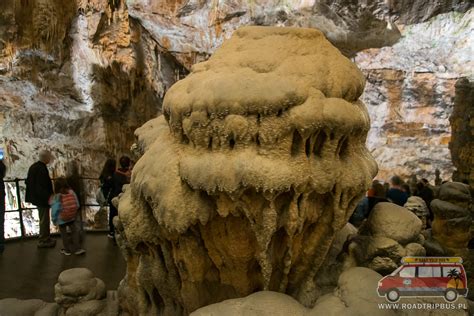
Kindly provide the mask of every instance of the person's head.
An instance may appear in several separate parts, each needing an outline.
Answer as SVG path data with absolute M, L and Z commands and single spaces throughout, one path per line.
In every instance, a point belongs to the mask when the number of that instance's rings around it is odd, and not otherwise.
M 64 177 L 59 177 L 61 178 L 57 178 L 54 183 L 54 189 L 55 193 L 67 193 L 67 192 L 70 188 L 67 181 Z
M 372 183 L 371 188 L 373 192 L 375 197 L 385 197 L 386 194 L 384 186 L 378 181 L 376 180 L 375 179 Z
M 408 184 L 404 183 L 401 186 L 401 190 L 406 193 L 407 193 L 409 197 L 411 194 L 410 186 Z
M 425 186 L 429 185 L 429 181 L 425 178 L 422 178 L 421 181 L 421 183 L 422 181 Z
M 395 175 L 393 176 L 392 176 L 389 182 L 390 183 L 390 187 L 395 188 L 400 188 L 403 182 L 402 181 L 400 177 L 396 175 Z
M 115 171 L 116 167 L 116 163 L 115 159 L 109 159 L 111 158 L 107 159 L 104 165 L 102 170 L 101 175 L 106 177 L 109 176 L 113 175 L 113 174 Z
M 423 182 L 421 181 L 419 181 L 416 185 L 416 189 L 419 194 L 423 189 L 425 186 Z
M 120 158 L 119 163 L 121 168 L 124 169 L 129 169 L 131 161 L 129 157 L 127 156 L 123 156 L 121 157 Z
M 39 154 L 39 160 L 44 163 L 47 164 L 48 164 L 53 160 L 53 156 L 50 151 L 46 150 L 41 150 Z

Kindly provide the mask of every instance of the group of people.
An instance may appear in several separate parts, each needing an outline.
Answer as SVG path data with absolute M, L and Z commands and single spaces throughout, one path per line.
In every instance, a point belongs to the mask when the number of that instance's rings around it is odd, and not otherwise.
M 38 161 L 29 167 L 26 183 L 26 201 L 36 206 L 39 213 L 40 229 L 38 247 L 55 247 L 56 241 L 50 235 L 50 207 L 52 222 L 59 227 L 64 247 L 61 251 L 65 256 L 73 254 L 79 255 L 85 253 L 80 244 L 80 223 L 78 212 L 80 205 L 78 197 L 65 178 L 59 178 L 55 180 L 54 187 L 47 168 L 53 157 L 49 151 L 44 150 L 40 152 Z M 378 180 L 374 180 L 366 196 L 361 200 L 349 221 L 356 226 L 360 225 L 370 214 L 375 205 L 380 202 L 391 202 L 404 207 L 411 195 L 420 197 L 425 203 L 429 211 L 429 220 L 434 219 L 429 205 L 434 197 L 434 193 L 428 180 L 424 179 L 411 186 L 403 181 L 399 176 L 393 176 L 388 183 L 382 184 Z M 123 185 L 130 183 L 131 173 L 131 161 L 129 157 L 123 155 L 119 160 L 119 169 L 115 159 L 108 159 L 103 166 L 100 176 L 100 189 L 109 208 L 109 237 L 115 240 L 115 228 L 113 224 L 113 218 L 118 215 L 118 211 L 112 200 L 122 192 Z M 4 252 L 4 224 L 5 204 L 0 202 L 0 253 Z M 6 168 L 2 160 L 0 160 L 0 197 L 4 202 L 5 190 L 3 179 L 6 173 Z M 67 232 L 70 231 L 71 239 Z
M 39 153 L 39 160 L 30 166 L 26 180 L 26 192 L 25 201 L 37 206 L 39 217 L 39 235 L 38 248 L 54 248 L 57 241 L 50 236 L 50 222 L 58 227 L 64 247 L 60 251 L 64 256 L 80 255 L 86 252 L 81 246 L 80 233 L 81 228 L 80 203 L 76 192 L 71 188 L 70 181 L 63 177 L 55 179 L 54 186 L 47 167 L 54 157 L 49 151 L 44 150 Z M 119 161 L 120 167 L 116 170 L 116 162 L 113 158 L 107 160 L 100 175 L 101 189 L 108 202 L 109 210 L 109 237 L 115 239 L 115 231 L 113 223 L 113 218 L 118 215 L 117 209 L 111 201 L 121 193 L 123 185 L 130 182 L 131 172 L 131 161 L 129 157 L 123 155 Z M 0 203 L 0 253 L 4 252 L 4 225 L 5 203 Z M 0 159 L 0 195 L 1 201 L 5 201 L 5 187 L 3 179 L 6 173 L 6 166 Z
M 59 251 L 64 255 L 69 256 L 73 254 L 80 255 L 86 253 L 80 244 L 80 226 L 78 212 L 80 208 L 79 200 L 76 194 L 71 188 L 67 180 L 63 177 L 56 179 L 54 183 L 54 187 L 48 171 L 47 166 L 54 158 L 52 154 L 46 150 L 42 150 L 39 155 L 39 160 L 30 166 L 25 183 L 26 183 L 26 192 L 25 201 L 37 206 L 39 217 L 39 237 L 38 248 L 50 248 L 55 247 L 56 241 L 50 235 L 50 221 L 59 228 L 63 244 L 63 248 Z M 70 230 L 70 238 L 68 232 Z
M 434 193 L 428 180 L 423 178 L 411 189 L 409 184 L 403 181 L 399 176 L 395 175 L 387 183 L 383 184 L 377 180 L 373 180 L 371 186 L 366 195 L 357 206 L 349 221 L 356 226 L 359 226 L 364 220 L 368 218 L 374 206 L 380 202 L 390 202 L 403 207 L 411 196 L 419 196 L 425 203 L 429 212 L 429 219 L 432 220 L 433 216 L 430 207 L 431 202 L 434 198 Z

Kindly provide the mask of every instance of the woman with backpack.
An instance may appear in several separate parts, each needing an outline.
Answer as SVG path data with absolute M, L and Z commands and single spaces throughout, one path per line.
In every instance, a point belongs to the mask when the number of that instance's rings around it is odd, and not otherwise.
M 86 251 L 80 247 L 80 240 L 79 231 L 75 223 L 77 212 L 79 208 L 79 203 L 76 195 L 72 189 L 69 186 L 65 178 L 58 178 L 55 182 L 54 188 L 56 193 L 52 196 L 50 201 L 53 224 L 58 226 L 59 228 L 64 248 L 60 250 L 62 254 L 69 256 L 73 253 L 76 255 L 84 254 Z M 70 240 L 68 237 L 68 228 L 70 229 L 72 237 Z

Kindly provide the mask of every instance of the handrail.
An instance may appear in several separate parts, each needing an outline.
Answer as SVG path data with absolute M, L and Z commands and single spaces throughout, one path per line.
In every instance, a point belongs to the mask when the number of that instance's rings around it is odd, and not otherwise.
M 37 207 L 31 207 L 23 206 L 23 203 L 21 195 L 20 185 L 20 181 L 24 181 L 27 179 L 21 178 L 16 178 L 12 179 L 3 179 L 4 183 L 15 183 L 15 192 L 17 205 L 16 209 L 5 209 L 5 211 L 10 213 L 15 212 L 19 212 L 20 232 L 20 237 L 11 237 L 15 239 L 19 238 L 22 239 L 28 237 L 32 237 L 26 235 L 26 231 L 23 216 L 23 211 L 28 210 L 37 210 Z M 100 207 L 100 205 L 98 204 L 85 203 L 85 194 L 80 194 L 81 198 L 82 196 L 80 203 L 81 207 Z M 81 180 L 95 180 L 99 181 L 99 178 L 85 177 L 77 177 Z M 82 212 L 80 212 L 80 219 L 82 223 Z M 53 181 L 57 178 L 53 178 L 51 180 Z M 86 193 L 84 192 L 75 192 L 78 193 Z

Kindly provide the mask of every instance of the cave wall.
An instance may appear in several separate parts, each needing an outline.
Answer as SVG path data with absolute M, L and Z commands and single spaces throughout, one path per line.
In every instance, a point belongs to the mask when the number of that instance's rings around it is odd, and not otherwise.
M 367 81 L 366 89 L 362 98 L 367 105 L 372 119 L 372 126 L 368 139 L 368 146 L 380 166 L 379 178 L 388 179 L 394 172 L 408 177 L 412 172 L 433 181 L 435 169 L 440 169 L 442 179 L 450 179 L 454 169 L 448 145 L 451 138 L 451 130 L 449 118 L 453 110 L 456 82 L 459 78 L 473 76 L 474 62 L 472 58 L 474 22 L 474 13 L 472 9 L 463 15 L 455 12 L 438 15 L 427 22 L 401 27 L 402 38 L 394 46 L 377 49 L 370 49 L 359 53 L 356 58 L 356 62 L 366 75 Z
M 454 165 L 456 169 L 453 175 L 454 181 L 462 182 L 474 187 L 474 161 L 472 157 L 474 157 L 474 82 L 466 78 L 460 78 L 455 85 L 455 97 L 454 106 L 450 120 L 452 128 L 452 138 L 449 146 L 452 156 Z
M 57 158 L 52 165 L 53 176 L 63 175 L 69 160 L 79 161 L 80 173 L 89 177 L 97 177 L 106 158 L 129 154 L 133 140 L 133 131 L 160 112 L 164 93 L 186 70 L 176 62 L 175 58 L 159 46 L 142 26 L 130 18 L 124 1 L 69 1 L 65 4 L 61 1 L 10 1 L 1 2 L 0 29 L 0 69 L 1 145 L 5 151 L 10 177 L 25 177 L 28 166 L 37 159 L 37 152 L 43 148 L 50 149 Z
M 439 167 L 447 180 L 453 170 L 448 147 L 450 132 L 448 118 L 451 113 L 454 95 L 454 84 L 458 78 L 472 76 L 472 67 L 465 67 L 473 44 L 468 34 L 473 28 L 471 3 L 467 1 L 457 0 L 435 2 L 423 0 L 415 1 L 368 0 L 362 1 L 296 0 L 281 2 L 263 0 L 248 2 L 232 0 L 224 3 L 204 0 L 168 1 L 119 0 L 115 1 L 99 0 L 56 1 L 38 0 L 5 0 L 0 3 L 0 68 L 1 145 L 6 149 L 11 176 L 22 177 L 40 147 L 50 148 L 59 157 L 52 166 L 55 174 L 63 173 L 66 160 L 79 160 L 87 176 L 96 176 L 105 157 L 128 153 L 133 140 L 133 131 L 160 112 L 163 97 L 168 88 L 179 78 L 184 77 L 195 63 L 207 59 L 240 25 L 269 25 L 319 28 L 330 41 L 347 56 L 352 57 L 366 75 L 367 83 L 363 99 L 369 107 L 373 128 L 369 135 L 368 144 L 380 166 L 379 178 L 385 179 L 394 171 L 406 176 L 414 172 L 432 179 L 432 171 Z

